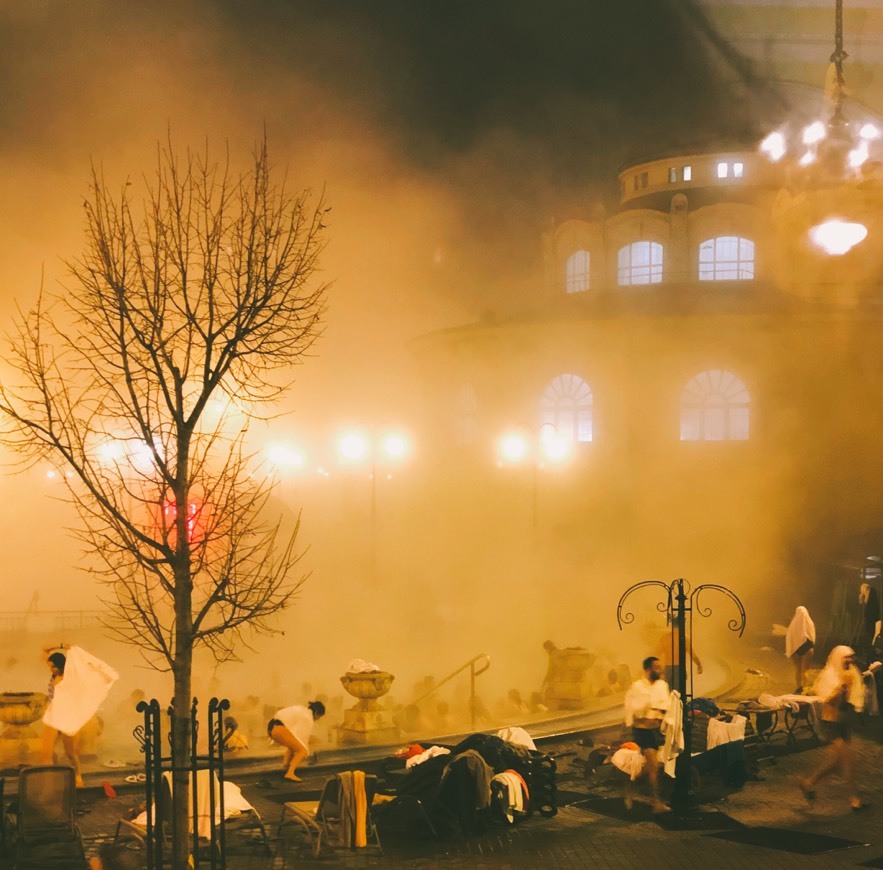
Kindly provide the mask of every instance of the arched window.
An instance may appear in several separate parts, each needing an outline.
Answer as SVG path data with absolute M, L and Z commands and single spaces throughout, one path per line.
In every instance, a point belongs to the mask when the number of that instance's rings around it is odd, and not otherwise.
M 684 388 L 681 398 L 680 440 L 687 441 L 747 440 L 749 436 L 749 418 L 750 396 L 745 384 L 729 371 L 715 369 L 702 372 L 693 378 Z
M 733 236 L 719 236 L 702 242 L 699 247 L 699 280 L 706 281 L 754 280 L 755 250 L 754 242 L 745 238 Z
M 587 250 L 578 250 L 569 256 L 566 262 L 566 273 L 565 288 L 567 293 L 577 293 L 587 291 L 590 286 L 590 256 Z
M 618 284 L 622 286 L 658 283 L 662 282 L 663 248 L 659 243 L 647 241 L 637 241 L 623 247 L 618 251 Z
M 558 435 L 580 442 L 591 442 L 593 438 L 592 419 L 593 394 L 587 383 L 575 374 L 563 374 L 555 377 L 543 392 L 540 403 L 540 428 L 549 425 L 553 426 Z

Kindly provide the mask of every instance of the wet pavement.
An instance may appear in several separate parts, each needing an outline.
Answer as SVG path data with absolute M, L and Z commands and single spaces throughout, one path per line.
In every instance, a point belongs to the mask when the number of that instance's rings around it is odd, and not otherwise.
M 577 742 L 589 730 L 597 744 L 621 736 L 620 725 L 610 725 L 610 714 L 606 725 L 573 718 L 564 724 L 578 733 L 556 733 L 553 726 L 539 749 L 557 755 L 560 808 L 556 816 L 547 819 L 537 814 L 515 825 L 495 824 L 485 834 L 434 839 L 423 825 L 415 822 L 405 826 L 378 813 L 383 855 L 373 846 L 354 852 L 333 845 L 314 859 L 295 835 L 277 836 L 283 802 L 320 790 L 327 777 L 342 766 L 372 770 L 383 751 L 323 754 L 321 766 L 302 768 L 303 783 L 293 784 L 283 780 L 274 758 L 229 765 L 227 778 L 235 781 L 263 818 L 269 835 L 271 854 L 267 856 L 258 840 L 245 833 L 229 837 L 228 866 L 232 870 L 282 870 L 289 867 L 540 868 L 684 868 L 883 867 L 883 727 L 874 719 L 856 735 L 859 786 L 871 808 L 859 813 L 850 810 L 845 784 L 833 777 L 821 785 L 817 802 L 809 807 L 798 789 L 797 780 L 819 766 L 828 749 L 807 735 L 792 748 L 782 736 L 755 751 L 757 776 L 739 789 L 728 788 L 715 777 L 705 776 L 696 795 L 700 805 L 684 815 L 669 814 L 653 817 L 642 803 L 626 813 L 621 797 L 626 776 L 607 764 L 588 775 L 581 761 L 587 750 Z M 88 854 L 113 836 L 118 821 L 138 808 L 144 799 L 142 786 L 123 782 L 124 771 L 93 771 L 87 782 L 113 777 L 118 793 L 113 799 L 94 786 L 80 792 L 79 825 Z M 748 673 L 730 697 L 748 697 L 772 687 L 764 677 Z M 821 845 L 833 850 L 801 855 L 800 850 Z M 820 834 L 837 839 L 826 843 L 815 842 Z M 741 842 L 721 838 L 735 835 Z M 710 820 L 700 812 L 716 814 Z

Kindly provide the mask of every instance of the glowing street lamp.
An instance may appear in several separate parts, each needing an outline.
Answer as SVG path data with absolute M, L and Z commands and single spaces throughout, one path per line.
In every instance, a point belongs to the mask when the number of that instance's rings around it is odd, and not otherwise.
M 297 447 L 286 443 L 278 443 L 269 446 L 267 450 L 267 458 L 271 465 L 280 470 L 291 471 L 300 471 L 305 467 L 306 461 L 306 457 L 303 451 Z
M 523 430 L 515 430 L 507 432 L 500 436 L 497 442 L 497 466 L 530 465 L 532 473 L 531 502 L 531 513 L 532 527 L 535 533 L 538 526 L 538 506 L 539 470 L 548 466 L 563 465 L 572 458 L 573 446 L 572 439 L 558 432 L 555 426 L 547 423 L 542 426 L 536 438 L 532 438 Z
M 337 440 L 337 454 L 340 465 L 357 466 L 370 462 L 371 498 L 371 566 L 372 577 L 376 582 L 377 574 L 377 482 L 378 464 L 387 465 L 399 465 L 408 460 L 412 449 L 410 438 L 403 432 L 392 430 L 373 436 L 363 429 L 353 429 L 342 432 Z M 393 476 L 388 472 L 387 479 Z
M 359 464 L 367 460 L 371 451 L 371 443 L 367 434 L 359 430 L 352 430 L 342 433 L 339 437 L 337 443 L 337 450 L 339 459 L 342 464 Z
M 508 432 L 500 437 L 497 448 L 499 464 L 519 464 L 523 462 L 528 458 L 529 450 L 529 442 L 527 436 L 520 432 Z

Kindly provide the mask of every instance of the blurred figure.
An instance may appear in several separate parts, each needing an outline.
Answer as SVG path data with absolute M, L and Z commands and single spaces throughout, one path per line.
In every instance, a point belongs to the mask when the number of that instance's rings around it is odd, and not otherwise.
M 446 734 L 451 733 L 453 726 L 453 719 L 450 710 L 450 705 L 444 701 L 439 701 L 436 706 L 436 725 L 441 734 Z
M 859 592 L 859 602 L 862 608 L 859 640 L 860 650 L 865 660 L 870 658 L 874 640 L 877 632 L 877 623 L 881 618 L 880 599 L 876 588 L 868 583 L 862 583 Z
M 785 655 L 794 661 L 796 687 L 794 691 L 797 695 L 803 692 L 805 671 L 811 659 L 816 637 L 816 629 L 806 607 L 801 605 L 797 607 L 785 634 Z
M 233 716 L 227 716 L 224 720 L 224 734 L 223 743 L 225 751 L 231 751 L 244 750 L 249 748 L 247 738 L 239 729 L 238 721 Z
M 818 782 L 839 768 L 850 789 L 850 804 L 853 810 L 860 810 L 867 806 L 858 795 L 854 774 L 854 751 L 851 745 L 851 727 L 856 713 L 863 709 L 865 697 L 864 683 L 855 662 L 855 651 L 846 646 L 837 646 L 830 653 L 825 667 L 814 684 L 813 693 L 822 699 L 821 723 L 824 733 L 831 743 L 831 753 L 827 762 L 814 774 L 799 782 L 801 790 L 809 804 L 813 803 L 816 797 L 815 787 Z
M 526 716 L 529 712 L 529 708 L 522 698 L 518 689 L 512 687 L 507 694 L 506 699 L 502 702 L 501 709 L 503 718 L 516 718 Z
M 556 671 L 556 666 L 554 653 L 558 650 L 556 644 L 550 640 L 543 642 L 543 648 L 548 656 L 548 661 L 546 673 L 541 684 L 540 691 L 544 699 L 548 698 L 555 675 Z
M 476 695 L 471 700 L 471 702 L 467 702 L 467 710 L 469 717 L 470 724 L 474 722 L 474 725 L 479 728 L 491 722 L 491 716 L 486 706 L 480 696 Z
M 248 695 L 244 700 L 233 705 L 242 731 L 246 736 L 255 737 L 259 736 L 262 732 L 262 705 L 259 696 L 255 695 Z
M 619 677 L 616 669 L 611 669 L 607 675 L 607 680 L 606 684 L 602 686 L 598 693 L 598 697 L 605 697 L 623 692 L 625 688 L 619 681 Z
M 60 736 L 63 748 L 75 772 L 76 787 L 83 787 L 83 782 L 76 735 L 68 735 L 49 725 L 44 722 L 43 733 L 42 755 L 41 762 L 45 765 L 55 764 L 55 746 L 57 741 Z M 66 655 L 60 650 L 67 649 L 66 645 L 62 644 L 56 651 L 49 654 L 47 659 L 50 675 L 47 691 L 50 706 L 54 698 L 56 688 L 63 679 L 66 666 Z M 48 647 L 43 652 L 54 648 Z
M 424 714 L 418 705 L 412 704 L 407 705 L 393 717 L 393 721 L 404 733 L 412 735 L 427 735 L 431 733 L 433 729 L 432 723 Z
M 543 698 L 540 692 L 533 692 L 530 696 L 528 703 L 529 712 L 532 714 L 540 714 L 548 712 L 548 707 L 543 702 Z
M 636 780 L 646 775 L 649 787 L 653 812 L 664 812 L 669 809 L 660 799 L 658 786 L 659 764 L 657 752 L 664 742 L 661 730 L 662 721 L 669 707 L 670 690 L 662 675 L 662 664 L 657 656 L 647 656 L 641 664 L 645 675 L 629 687 L 624 702 L 626 726 L 631 727 L 631 738 L 641 751 L 645 760 L 643 770 Z M 629 781 L 625 798 L 626 807 L 630 809 L 634 800 L 633 787 L 634 783 Z
M 665 627 L 657 637 L 655 648 L 655 655 L 661 661 L 663 668 L 663 674 L 667 683 L 677 690 L 679 683 L 679 652 L 676 625 L 672 623 Z M 690 635 L 685 635 L 685 648 L 687 660 L 686 665 L 695 667 L 696 673 L 702 675 L 704 668 L 700 656 L 693 644 Z
M 74 769 L 77 786 L 83 786 L 79 754 L 79 733 L 95 715 L 118 677 L 117 672 L 108 665 L 77 646 L 69 647 L 63 645 L 49 655 L 47 661 L 51 676 L 48 691 L 50 700 L 43 717 L 43 764 L 54 764 L 54 749 L 59 735 Z

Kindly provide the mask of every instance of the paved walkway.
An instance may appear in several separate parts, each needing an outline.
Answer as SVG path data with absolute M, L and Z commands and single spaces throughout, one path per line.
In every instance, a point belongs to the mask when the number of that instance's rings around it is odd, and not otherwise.
M 709 779 L 700 795 L 705 810 L 718 811 L 751 828 L 771 828 L 825 835 L 868 844 L 817 855 L 802 855 L 778 849 L 730 842 L 700 830 L 666 830 L 673 817 L 653 819 L 640 804 L 631 814 L 616 818 L 590 810 L 586 803 L 607 797 L 617 811 L 623 779 L 620 773 L 606 766 L 587 779 L 571 755 L 559 761 L 559 784 L 566 804 L 554 818 L 533 817 L 513 827 L 498 825 L 483 835 L 436 841 L 421 830 L 406 832 L 381 829 L 384 855 L 371 848 L 357 854 L 335 848 L 318 860 L 291 844 L 286 851 L 274 838 L 284 799 L 321 788 L 326 774 L 309 776 L 296 787 L 279 778 L 242 781 L 243 792 L 260 812 L 269 830 L 275 855 L 265 858 L 253 843 L 239 841 L 228 862 L 231 870 L 281 870 L 288 867 L 543 868 L 676 868 L 825 868 L 854 867 L 878 858 L 880 863 L 863 865 L 883 867 L 883 749 L 878 734 L 869 730 L 855 741 L 861 761 L 859 769 L 860 788 L 874 806 L 860 814 L 850 810 L 844 784 L 832 779 L 820 787 L 818 803 L 808 808 L 797 787 L 797 778 L 817 767 L 828 748 L 809 746 L 760 764 L 761 780 L 750 781 L 740 790 L 730 791 Z M 134 791 L 111 800 L 91 794 L 84 798 L 81 828 L 89 850 L 112 835 L 117 820 L 144 798 Z M 554 747 L 562 755 L 578 747 L 561 741 Z
M 727 789 L 713 778 L 706 778 L 698 797 L 704 811 L 719 812 L 753 831 L 769 827 L 786 831 L 771 842 L 787 846 L 788 832 L 797 832 L 796 846 L 800 847 L 800 834 L 823 834 L 861 844 L 820 854 L 803 855 L 783 849 L 728 841 L 707 830 L 673 830 L 675 816 L 653 818 L 642 804 L 626 815 L 620 798 L 625 776 L 606 765 L 587 778 L 578 761 L 577 735 L 555 735 L 552 725 L 543 750 L 557 754 L 562 807 L 554 818 L 532 817 L 515 826 L 496 825 L 483 835 L 435 840 L 420 828 L 405 831 L 382 825 L 383 857 L 373 847 L 356 853 L 331 848 L 318 860 L 291 843 L 289 849 L 277 839 L 277 828 L 284 801 L 318 790 L 338 765 L 371 769 L 373 752 L 364 753 L 356 766 L 351 757 L 324 755 L 322 767 L 303 767 L 304 782 L 295 786 L 280 777 L 277 760 L 258 759 L 229 769 L 229 778 L 237 782 L 267 824 L 273 855 L 265 856 L 253 841 L 237 839 L 227 861 L 230 870 L 284 870 L 291 867 L 392 868 L 588 868 L 722 868 L 796 868 L 883 867 L 883 727 L 876 722 L 859 733 L 854 741 L 860 758 L 858 776 L 863 795 L 873 804 L 866 812 L 851 812 L 844 784 L 832 779 L 820 786 L 818 803 L 809 808 L 797 788 L 797 779 L 819 766 L 827 749 L 809 740 L 794 751 L 765 760 L 759 768 L 759 779 L 750 781 L 740 790 Z M 89 854 L 112 837 L 118 820 L 137 808 L 144 800 L 142 787 L 120 784 L 117 797 L 108 799 L 98 786 L 81 791 L 79 826 Z M 735 694 L 748 698 L 764 688 L 764 678 L 750 673 Z M 119 784 L 121 772 L 95 770 L 86 783 L 96 786 L 100 778 L 113 776 Z M 599 743 L 604 739 L 605 730 L 595 721 L 592 728 Z M 619 736 L 619 725 L 606 733 Z M 586 725 L 575 719 L 568 727 Z

